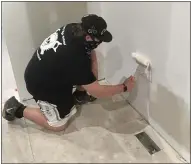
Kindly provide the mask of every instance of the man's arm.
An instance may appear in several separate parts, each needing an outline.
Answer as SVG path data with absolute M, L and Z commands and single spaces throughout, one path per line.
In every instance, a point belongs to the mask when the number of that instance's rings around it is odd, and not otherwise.
M 124 90 L 124 85 L 122 84 L 111 86 L 113 85 L 101 85 L 97 82 L 99 81 L 95 81 L 94 83 L 87 85 L 83 85 L 83 88 L 87 91 L 88 91 L 89 94 L 97 98 L 111 97 L 112 96 L 116 94 L 122 93 Z
M 94 49 L 91 53 L 91 59 L 92 67 L 92 71 L 94 75 L 96 78 L 97 80 L 98 78 L 98 64 L 95 50 Z
M 93 96 L 97 98 L 111 97 L 112 96 L 116 94 L 120 94 L 120 93 L 124 92 L 125 87 L 124 86 L 128 87 L 126 88 L 128 92 L 131 92 L 134 87 L 135 83 L 135 78 L 132 76 L 131 76 L 125 80 L 124 83 L 125 84 L 113 85 L 114 86 L 110 85 L 101 85 L 96 81 L 92 83 L 87 85 L 83 85 L 82 87 L 89 93 Z
M 93 74 L 98 81 L 98 64 L 97 60 L 96 53 L 93 49 L 91 52 L 91 62 L 92 70 L 90 70 L 94 73 Z M 77 88 L 77 90 L 82 91 L 84 91 L 84 88 L 78 85 Z

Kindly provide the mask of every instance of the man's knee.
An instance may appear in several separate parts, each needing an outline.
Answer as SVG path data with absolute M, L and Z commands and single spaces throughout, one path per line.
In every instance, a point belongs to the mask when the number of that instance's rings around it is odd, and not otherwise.
M 45 127 L 49 130 L 56 132 L 60 132 L 65 130 L 66 129 L 66 125 L 58 126 L 54 127 L 56 126 L 50 126 L 47 122 L 47 125 Z
M 65 130 L 66 128 L 66 126 L 62 127 L 53 127 L 53 131 L 56 132 L 60 132 Z

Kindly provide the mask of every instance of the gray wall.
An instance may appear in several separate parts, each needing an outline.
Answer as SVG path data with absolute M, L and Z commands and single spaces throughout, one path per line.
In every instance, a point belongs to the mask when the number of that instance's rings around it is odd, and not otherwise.
M 24 80 L 24 71 L 26 66 L 35 50 L 42 42 L 42 41 L 58 28 L 70 22 L 79 22 L 82 16 L 87 13 L 87 6 L 86 2 L 2 2 L 2 19 L 3 35 L 5 36 L 6 44 L 9 54 L 14 74 L 17 86 L 21 100 L 22 98 L 31 97 L 26 90 Z
M 184 152 L 190 152 L 190 94 L 189 96 L 190 87 L 190 6 L 188 2 L 97 2 L 88 4 L 89 10 L 88 8 L 88 13 L 100 11 L 100 13 L 106 20 L 108 24 L 108 28 L 112 33 L 114 38 L 112 43 L 104 44 L 103 53 L 105 71 L 103 71 L 108 81 L 113 84 L 118 84 L 125 75 L 127 77 L 136 72 L 136 76 L 139 75 L 137 69 L 142 70 L 131 57 L 132 52 L 138 51 L 148 57 L 152 63 L 152 83 L 148 82 L 144 77 L 140 76 L 137 77 L 137 85 L 134 91 L 127 97 L 134 107 L 165 137 L 185 158 L 189 159 L 188 153 Z M 149 107 L 147 102 L 149 99 Z

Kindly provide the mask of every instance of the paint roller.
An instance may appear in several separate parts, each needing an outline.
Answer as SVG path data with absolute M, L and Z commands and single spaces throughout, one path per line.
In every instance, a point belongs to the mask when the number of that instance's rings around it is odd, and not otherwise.
M 144 67 L 145 68 L 145 72 L 141 72 L 140 74 L 146 74 L 147 78 L 149 81 L 149 82 L 153 82 L 151 80 L 151 61 L 145 56 L 144 55 L 137 52 L 133 52 L 135 53 L 132 53 L 132 57 L 136 62 L 138 64 Z M 147 109 L 147 113 L 149 119 L 150 117 L 150 112 L 149 114 L 150 108 L 150 87 L 148 87 L 148 96 L 146 101 Z
M 132 58 L 136 61 L 136 63 L 144 67 L 145 68 L 145 72 L 140 73 L 142 74 L 146 74 L 148 80 L 151 81 L 151 63 L 149 59 L 145 56 L 137 52 L 133 52 L 132 54 Z

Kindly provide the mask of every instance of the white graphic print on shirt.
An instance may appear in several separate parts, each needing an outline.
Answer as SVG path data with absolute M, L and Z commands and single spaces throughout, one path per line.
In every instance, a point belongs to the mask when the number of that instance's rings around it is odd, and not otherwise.
M 63 45 L 66 45 L 64 33 L 65 31 L 65 26 L 64 26 L 61 33 L 63 42 Z
M 39 53 L 37 49 L 37 56 L 39 60 L 41 60 L 40 56 L 41 55 L 43 55 L 45 51 L 49 51 L 47 50 L 52 49 L 53 49 L 55 53 L 57 49 L 61 44 L 62 46 L 62 43 L 58 41 L 58 31 L 60 31 L 60 29 L 57 30 L 57 31 L 52 34 L 47 38 L 44 40 L 40 47 L 40 54 Z

